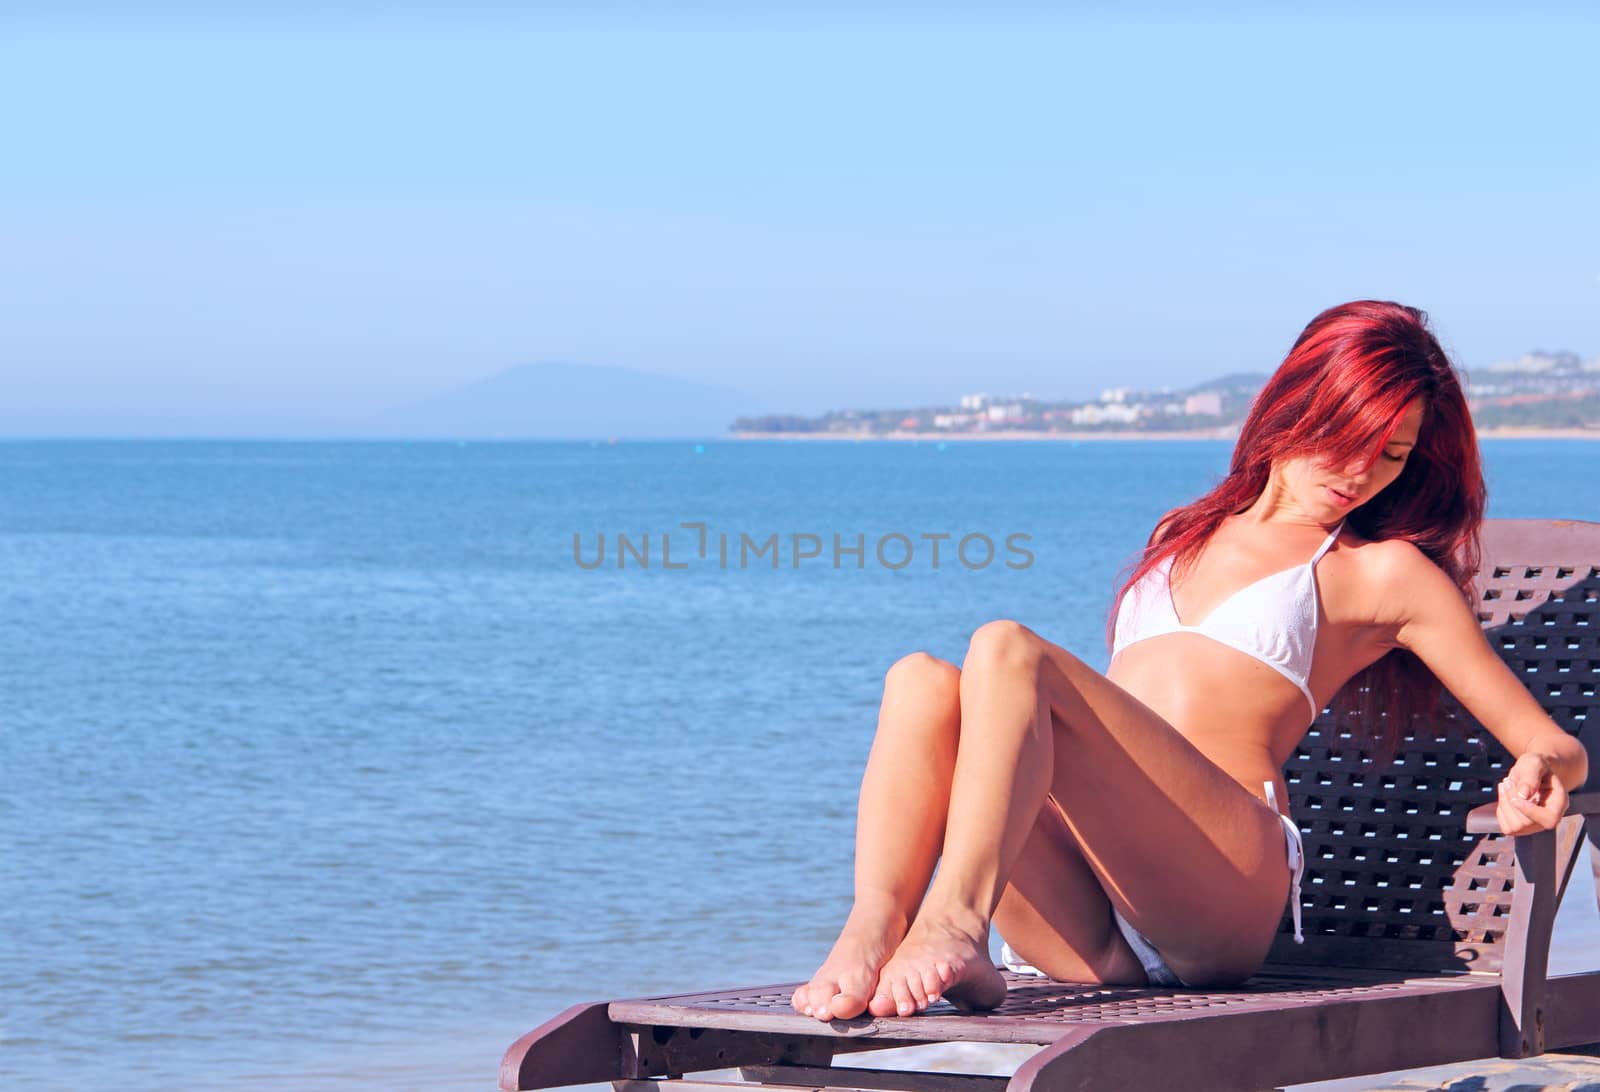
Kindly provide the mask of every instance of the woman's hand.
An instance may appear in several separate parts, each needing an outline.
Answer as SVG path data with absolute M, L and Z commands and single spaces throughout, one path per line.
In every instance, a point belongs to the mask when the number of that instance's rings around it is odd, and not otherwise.
M 1566 812 L 1568 801 L 1567 791 L 1545 755 L 1529 751 L 1520 756 L 1498 787 L 1497 821 L 1506 835 L 1521 835 L 1554 828 Z

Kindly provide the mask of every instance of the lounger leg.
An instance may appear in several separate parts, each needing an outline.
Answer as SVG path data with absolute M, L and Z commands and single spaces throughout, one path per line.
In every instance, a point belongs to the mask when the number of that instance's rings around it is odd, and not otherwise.
M 1584 832 L 1589 851 L 1590 864 L 1595 883 L 1596 909 L 1600 913 L 1600 820 L 1586 821 Z M 1557 1048 L 1561 1053 L 1567 1053 L 1591 1056 L 1600 1056 L 1600 1041 L 1573 1046 L 1561 1046 Z
M 1546 978 L 1549 949 L 1557 903 L 1556 892 L 1558 881 L 1556 831 L 1550 830 L 1511 838 L 1516 867 L 1511 919 L 1507 933 L 1501 983 L 1500 1054 L 1506 1058 L 1526 1058 L 1545 1051 Z
M 1557 825 L 1557 878 L 1558 882 L 1556 900 L 1558 908 L 1565 894 L 1570 879 L 1581 856 L 1586 837 L 1593 838 L 1595 833 L 1585 815 L 1568 815 Z M 1595 848 L 1591 845 L 1591 859 Z M 1596 902 L 1600 902 L 1599 894 Z
M 1586 831 L 1589 848 L 1590 861 L 1596 895 L 1596 909 L 1600 913 L 1600 821 L 1586 823 Z

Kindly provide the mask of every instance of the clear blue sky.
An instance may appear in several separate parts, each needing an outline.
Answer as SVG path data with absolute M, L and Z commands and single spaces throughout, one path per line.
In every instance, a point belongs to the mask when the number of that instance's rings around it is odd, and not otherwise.
M 1594 56 L 1600 21 L 1594 4 L 1501 10 L 1461 5 L 1251 5 L 1193 13 L 1175 4 L 1048 14 L 1028 7 L 693 5 L 506 6 L 278 5 L 223 19 L 171 5 L 6 7 L 0 23 L 0 355 L 8 419 L 349 417 L 407 401 L 523 363 L 553 359 L 631 366 L 755 391 L 794 408 L 943 402 L 971 390 L 1083 397 L 1113 383 L 1186 385 L 1231 370 L 1270 370 L 1317 309 L 1356 296 L 1395 298 L 1427 309 L 1457 361 L 1468 369 L 1539 347 L 1600 355 L 1600 138 Z

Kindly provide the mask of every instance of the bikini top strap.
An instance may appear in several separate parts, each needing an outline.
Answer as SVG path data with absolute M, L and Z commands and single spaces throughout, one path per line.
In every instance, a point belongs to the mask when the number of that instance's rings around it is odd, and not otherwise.
M 1335 542 L 1344 525 L 1344 521 L 1342 519 L 1340 524 L 1335 527 L 1310 560 L 1309 564 L 1313 566 L 1319 561 Z

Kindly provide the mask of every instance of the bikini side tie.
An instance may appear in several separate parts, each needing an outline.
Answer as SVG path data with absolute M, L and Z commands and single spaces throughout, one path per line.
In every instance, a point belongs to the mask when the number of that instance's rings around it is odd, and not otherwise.
M 1302 928 L 1301 888 L 1304 870 L 1304 854 L 1299 831 L 1293 820 L 1279 812 L 1273 781 L 1266 781 L 1265 786 L 1268 802 L 1278 816 L 1286 831 L 1286 840 L 1288 847 L 1288 859 L 1292 874 L 1290 906 L 1294 930 L 1293 938 L 1296 943 L 1304 943 Z

